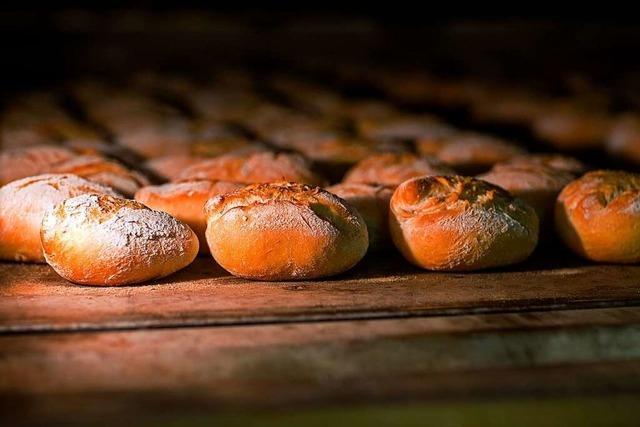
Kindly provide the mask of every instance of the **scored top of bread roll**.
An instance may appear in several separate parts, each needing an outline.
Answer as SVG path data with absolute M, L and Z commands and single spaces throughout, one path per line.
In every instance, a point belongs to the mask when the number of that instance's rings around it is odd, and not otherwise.
M 104 195 L 87 194 L 68 199 L 47 211 L 42 223 L 41 235 L 42 245 L 47 263 L 59 274 L 66 279 L 76 283 L 91 285 L 120 285 L 136 283 L 166 276 L 190 264 L 198 253 L 198 240 L 191 228 L 164 212 L 154 211 L 135 201 Z
M 590 260 L 605 262 L 618 262 L 627 263 L 640 261 L 640 175 L 619 171 L 600 170 L 589 172 L 566 186 L 558 196 L 555 214 L 556 228 L 563 241 L 576 253 Z
M 235 275 L 251 279 L 274 280 L 308 279 L 333 275 L 343 272 L 354 266 L 366 253 L 368 245 L 367 227 L 361 215 L 352 207 L 336 196 L 320 188 L 294 183 L 253 184 L 229 194 L 213 197 L 206 205 L 207 228 L 206 236 L 213 257 L 225 269 Z
M 312 171 L 308 163 L 302 156 L 293 154 L 265 152 L 255 152 L 257 153 L 230 154 L 203 160 L 185 169 L 178 177 L 179 181 L 201 180 L 224 181 L 247 183 L 263 183 L 274 182 L 283 180 L 314 185 L 320 185 L 324 183 L 323 179 Z
M 384 153 L 368 157 L 358 163 L 351 169 L 347 173 L 343 181 L 349 183 L 359 182 L 364 183 L 388 185 L 395 186 L 410 178 L 427 175 L 441 175 L 454 174 L 453 170 L 444 165 L 435 158 L 424 156 L 420 157 L 407 153 Z
M 44 174 L 14 181 L 0 188 L 0 259 L 21 261 L 44 262 L 40 240 L 40 229 L 45 210 L 68 198 L 88 193 L 118 195 L 115 191 L 108 187 L 70 174 Z
M 0 151 L 0 185 L 22 178 L 36 175 L 47 172 L 53 164 L 70 159 L 75 155 L 72 151 L 66 148 L 52 145 L 35 145 L 33 146 L 8 149 Z
M 177 183 L 168 183 L 156 186 L 146 186 L 137 191 L 135 195 L 136 200 L 153 209 L 166 212 L 188 225 L 195 232 L 200 240 L 200 253 L 208 253 L 208 248 L 205 237 L 206 221 L 204 210 L 205 203 L 214 196 L 231 192 L 242 188 L 245 184 L 234 183 L 223 181 L 214 182 L 210 181 L 189 181 Z
M 416 178 L 405 182 L 396 189 L 391 200 L 390 230 L 394 242 L 403 255 L 414 264 L 427 269 L 459 271 L 480 269 L 507 265 L 522 261 L 532 253 L 538 241 L 538 218 L 533 209 L 523 201 L 513 197 L 503 189 L 483 181 L 472 178 L 459 176 L 436 176 Z

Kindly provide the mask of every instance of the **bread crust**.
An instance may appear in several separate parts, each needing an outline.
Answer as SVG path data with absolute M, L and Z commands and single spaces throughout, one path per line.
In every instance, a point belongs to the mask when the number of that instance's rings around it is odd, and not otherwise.
M 435 158 L 426 156 L 421 157 L 408 153 L 384 153 L 368 157 L 358 163 L 348 171 L 343 181 L 346 183 L 363 183 L 396 186 L 411 178 L 428 175 L 441 175 L 454 174 L 454 171 L 443 164 Z
M 49 172 L 52 165 L 70 159 L 75 156 L 74 152 L 66 148 L 53 145 L 35 145 L 33 146 L 7 149 L 0 151 L 0 185 L 4 185 L 12 181 L 30 176 L 33 176 Z
M 367 227 L 363 218 L 355 209 L 336 196 L 320 188 L 296 183 L 281 182 L 277 183 L 252 185 L 231 193 L 214 197 L 205 206 L 207 221 L 206 237 L 213 257 L 221 266 L 234 275 L 251 279 L 268 280 L 302 280 L 329 276 L 341 273 L 351 268 L 365 255 L 368 245 Z
M 525 150 L 515 145 L 498 138 L 482 134 L 468 133 L 462 133 L 452 138 L 448 143 L 443 145 L 441 149 L 437 151 L 436 157 L 445 164 L 461 173 L 472 174 L 483 172 L 489 169 L 495 164 L 506 161 L 513 157 L 524 154 Z
M 68 198 L 88 193 L 118 195 L 114 190 L 103 185 L 89 181 L 71 174 L 43 174 L 14 181 L 0 188 L 0 259 L 27 262 L 44 262 L 40 239 L 40 230 L 43 217 L 47 209 Z
M 599 170 L 588 173 L 566 186 L 558 197 L 555 210 L 556 230 L 568 247 L 578 254 L 590 260 L 601 262 L 635 263 L 640 261 L 640 175 L 619 171 Z
M 188 225 L 197 234 L 200 244 L 200 253 L 209 253 L 208 247 L 205 236 L 206 226 L 206 220 L 204 212 L 204 206 L 209 199 L 217 195 L 224 194 L 243 188 L 244 184 L 221 181 L 216 182 L 208 181 L 191 181 L 179 183 L 168 183 L 156 186 L 146 186 L 136 192 L 135 199 L 152 209 L 166 212 Z
M 432 270 L 459 271 L 476 270 L 513 264 L 526 259 L 533 251 L 538 241 L 538 219 L 533 209 L 521 200 L 513 197 L 503 189 L 480 180 L 458 176 L 418 177 L 405 182 L 396 189 L 391 199 L 390 232 L 395 245 L 408 260 L 419 267 Z
M 152 210 L 137 202 L 107 195 L 96 195 L 86 194 L 68 199 L 49 209 L 43 219 L 41 233 L 42 245 L 46 261 L 61 276 L 74 283 L 99 286 L 114 286 L 138 283 L 166 276 L 190 264 L 198 253 L 198 239 L 189 227 L 166 213 Z

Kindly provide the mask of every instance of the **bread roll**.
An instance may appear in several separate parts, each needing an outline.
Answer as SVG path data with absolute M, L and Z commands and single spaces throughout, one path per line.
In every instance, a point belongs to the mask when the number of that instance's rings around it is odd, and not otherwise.
M 606 141 L 606 149 L 612 155 L 627 162 L 635 164 L 640 164 L 640 116 L 636 115 L 625 115 L 616 121 L 609 134 Z
M 144 163 L 143 167 L 159 178 L 164 180 L 173 181 L 177 180 L 179 176 L 183 173 L 185 169 L 202 161 L 205 158 L 201 157 L 188 155 L 167 155 L 150 159 Z
M 640 261 L 640 175 L 619 171 L 607 171 L 601 170 L 588 173 L 566 186 L 558 197 L 555 210 L 556 228 L 563 241 L 576 253 L 590 260 L 602 262 L 634 263 Z
M 268 280 L 294 280 L 318 278 L 338 274 L 351 268 L 365 255 L 368 245 L 367 227 L 361 215 L 341 199 L 320 188 L 294 183 L 277 183 L 251 185 L 235 192 L 212 198 L 205 207 L 207 222 L 206 238 L 213 257 L 221 266 L 234 275 L 251 279 Z
M 526 155 L 517 156 L 503 162 L 499 165 L 527 166 L 541 166 L 555 169 L 560 171 L 569 173 L 575 176 L 579 176 L 587 171 L 587 166 L 579 160 L 573 157 L 557 154 L 528 154 Z
M 514 196 L 523 200 L 535 209 L 542 226 L 553 223 L 553 213 L 556 198 L 565 185 L 571 182 L 576 177 L 570 173 L 537 164 L 506 164 L 496 164 L 489 172 L 476 177 L 485 181 L 498 186 L 506 190 Z
M 70 174 L 46 174 L 21 179 L 10 183 L 0 188 L 0 259 L 28 262 L 44 262 L 40 240 L 40 230 L 43 216 L 47 209 L 69 198 L 84 194 L 103 194 L 118 195 L 110 188 Z
M 136 200 L 153 209 L 166 212 L 188 225 L 196 234 L 199 240 L 201 253 L 208 253 L 208 247 L 205 236 L 206 222 L 204 211 L 204 205 L 211 197 L 232 192 L 245 186 L 241 184 L 222 181 L 217 182 L 205 181 L 193 181 L 178 183 L 169 183 L 157 186 L 146 186 L 137 191 L 135 195 Z
M 0 151 L 0 186 L 15 180 L 48 172 L 51 166 L 62 161 L 72 158 L 75 154 L 69 149 L 62 147 L 50 145 L 36 145 L 28 147 L 8 149 Z
M 354 207 L 362 216 L 367 226 L 369 241 L 369 251 L 379 250 L 388 247 L 390 243 L 390 239 L 388 226 L 389 206 L 390 200 L 393 193 L 393 187 L 388 187 L 376 185 L 359 183 L 341 183 L 328 187 L 326 190 L 338 196 Z
M 601 112 L 586 110 L 578 106 L 570 104 L 562 104 L 553 108 L 549 108 L 534 121 L 532 126 L 534 134 L 554 147 L 561 150 L 583 150 L 594 149 L 602 146 L 610 130 L 612 123 L 611 119 L 605 114 Z
M 471 133 L 464 133 L 456 136 L 447 143 L 434 155 L 445 164 L 451 167 L 457 171 L 464 174 L 475 174 L 483 172 L 491 168 L 494 164 L 506 161 L 513 157 L 524 154 L 525 150 L 517 146 L 500 139 L 487 135 Z
M 189 265 L 198 254 L 198 240 L 193 231 L 186 225 L 164 212 L 154 211 L 135 201 L 104 195 L 83 195 L 68 199 L 48 210 L 42 222 L 41 239 L 46 261 L 62 277 L 74 283 L 101 286 L 115 286 L 137 283 L 164 277 Z
M 179 181 L 207 180 L 216 181 L 226 181 L 244 183 L 263 183 L 274 182 L 283 180 L 321 186 L 325 181 L 312 171 L 307 161 L 301 156 L 293 154 L 265 152 L 258 153 L 230 154 L 201 161 L 185 169 L 178 177 Z
M 533 251 L 538 241 L 538 218 L 533 209 L 521 200 L 513 197 L 503 189 L 480 180 L 457 176 L 437 176 L 416 178 L 405 182 L 396 189 L 391 199 L 390 232 L 395 244 L 407 260 L 420 267 L 432 270 L 458 271 L 475 270 L 512 264 L 525 260 Z
M 138 172 L 130 170 L 121 164 L 98 156 L 78 156 L 53 165 L 50 169 L 50 173 L 68 173 L 76 175 L 91 181 L 106 185 L 114 189 L 120 193 L 128 197 L 133 197 L 136 191 L 142 187 L 149 184 L 149 180 L 143 175 Z
M 435 158 L 425 156 L 420 157 L 407 153 L 385 153 L 371 156 L 361 161 L 348 171 L 343 181 L 346 183 L 361 183 L 378 184 L 392 186 L 396 186 L 408 179 L 420 176 L 431 175 L 441 175 L 454 174 L 453 170 L 445 166 Z

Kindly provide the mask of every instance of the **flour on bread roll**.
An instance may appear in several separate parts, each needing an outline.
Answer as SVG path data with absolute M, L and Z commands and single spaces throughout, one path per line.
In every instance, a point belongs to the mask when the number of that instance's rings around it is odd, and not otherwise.
M 137 283 L 164 277 L 189 265 L 198 254 L 198 240 L 193 231 L 186 225 L 164 212 L 152 210 L 138 202 L 105 195 L 83 195 L 68 199 L 48 210 L 43 220 L 41 233 L 42 245 L 47 263 L 64 278 L 75 283 L 102 286 L 113 286 Z
M 378 250 L 387 247 L 390 243 L 390 239 L 388 226 L 389 206 L 391 197 L 394 189 L 391 187 L 369 184 L 359 183 L 340 183 L 326 188 L 326 190 L 338 196 L 354 207 L 361 214 L 367 225 L 369 240 L 369 250 Z
M 352 207 L 336 196 L 320 188 L 294 183 L 254 184 L 232 193 L 213 197 L 205 207 L 207 222 L 206 238 L 213 257 L 226 270 L 237 276 L 253 279 L 268 280 L 288 280 L 309 279 L 334 275 L 350 269 L 365 255 L 368 245 L 367 227 L 361 215 Z
M 556 230 L 565 243 L 576 253 L 590 260 L 603 262 L 635 263 L 640 261 L 640 175 L 619 171 L 609 171 L 601 170 L 588 173 L 566 186 L 558 197 L 555 210 Z
M 140 189 L 135 195 L 136 200 L 153 209 L 166 212 L 188 225 L 195 232 L 199 239 L 201 253 L 208 253 L 208 246 L 205 239 L 206 221 L 204 210 L 205 203 L 214 196 L 231 192 L 243 188 L 243 184 L 234 183 L 223 181 L 214 182 L 210 181 L 190 181 L 178 183 L 168 183 L 156 186 L 147 186 Z
M 0 188 L 0 259 L 20 261 L 44 262 L 40 240 L 40 230 L 43 217 L 47 209 L 69 198 L 84 194 L 103 194 L 118 195 L 115 191 L 110 188 L 70 174 L 44 174 L 14 181 Z
M 509 265 L 524 260 L 533 252 L 538 240 L 538 219 L 534 209 L 521 200 L 513 197 L 505 190 L 483 181 L 461 176 L 436 176 L 416 178 L 405 182 L 396 189 L 391 199 L 390 230 L 393 241 L 404 256 L 415 265 L 432 270 L 458 271 L 473 270 Z
M 343 181 L 346 183 L 364 183 L 396 186 L 408 179 L 420 176 L 431 175 L 441 175 L 454 174 L 453 170 L 444 165 L 438 160 L 432 157 L 424 156 L 420 157 L 407 153 L 384 153 L 368 157 L 358 163 L 348 171 Z

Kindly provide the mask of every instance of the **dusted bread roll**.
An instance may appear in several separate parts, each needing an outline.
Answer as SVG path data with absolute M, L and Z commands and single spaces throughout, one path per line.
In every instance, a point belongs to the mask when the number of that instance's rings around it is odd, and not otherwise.
M 205 237 L 206 221 L 204 210 L 205 203 L 214 196 L 231 192 L 243 188 L 243 184 L 221 181 L 217 182 L 205 181 L 193 181 L 180 183 L 169 183 L 157 186 L 149 186 L 141 188 L 135 195 L 136 200 L 153 209 L 166 212 L 188 225 L 196 234 L 199 240 L 201 253 L 208 253 L 208 248 Z
M 46 261 L 62 277 L 74 283 L 103 286 L 113 286 L 137 283 L 166 276 L 189 265 L 198 254 L 198 240 L 193 231 L 186 225 L 164 212 L 154 211 L 135 201 L 104 195 L 84 195 L 68 199 L 47 211 L 42 223 L 41 238 Z
M 575 177 L 570 173 L 540 165 L 532 164 L 507 164 L 496 164 L 489 172 L 478 176 L 478 178 L 507 190 L 512 195 L 521 199 L 534 208 L 542 224 L 553 224 L 553 212 L 556 198 L 565 185 L 571 182 Z
M 420 176 L 431 175 L 443 175 L 454 174 L 453 170 L 450 169 L 434 158 L 430 157 L 420 157 L 407 153 L 385 153 L 368 157 L 361 161 L 348 171 L 343 181 L 346 183 L 361 183 L 378 184 L 392 186 L 396 186 L 408 179 Z
M 98 156 L 77 156 L 52 166 L 49 172 L 56 173 L 70 173 L 81 177 L 91 181 L 106 185 L 116 190 L 120 193 L 128 197 L 132 197 L 139 188 L 149 184 L 148 179 L 140 173 L 130 170 L 121 164 L 113 161 L 110 161 Z
M 245 183 L 263 183 L 274 182 L 283 180 L 313 185 L 321 185 L 325 182 L 321 177 L 312 172 L 308 162 L 301 156 L 293 154 L 265 152 L 256 152 L 258 153 L 229 154 L 201 161 L 187 168 L 178 177 L 179 181 L 207 180 L 216 181 L 225 181 Z
M 350 269 L 365 255 L 368 245 L 367 227 L 361 215 L 341 199 L 320 188 L 294 183 L 254 184 L 232 193 L 213 197 L 204 208 L 207 221 L 206 236 L 212 255 L 221 266 L 234 275 L 251 279 L 270 280 L 288 280 L 309 279 L 334 275 Z
M 617 171 L 601 171 L 590 172 L 566 186 L 557 198 L 555 214 L 557 231 L 565 243 L 576 253 L 590 260 L 605 262 L 634 263 L 640 261 L 640 175 Z
M 70 159 L 75 155 L 71 150 L 61 147 L 49 145 L 38 145 L 22 148 L 14 148 L 0 151 L 0 186 L 15 180 L 48 172 L 53 164 Z
M 0 188 L 0 259 L 20 261 L 44 262 L 40 240 L 40 230 L 43 217 L 47 209 L 69 198 L 84 194 L 103 194 L 118 195 L 110 188 L 70 174 L 46 174 L 26 178 L 14 181 Z
M 390 241 L 388 225 L 389 207 L 390 200 L 393 193 L 393 188 L 377 185 L 358 183 L 341 183 L 328 187 L 326 190 L 340 197 L 356 208 L 366 222 L 369 239 L 369 250 L 379 250 L 389 245 Z
M 476 179 L 457 176 L 419 177 L 405 182 L 397 188 L 391 199 L 390 230 L 393 241 L 405 257 L 415 265 L 432 270 L 462 271 L 504 266 L 525 260 L 533 251 L 538 241 L 538 218 L 533 209 L 521 200 L 513 197 L 503 189 Z

